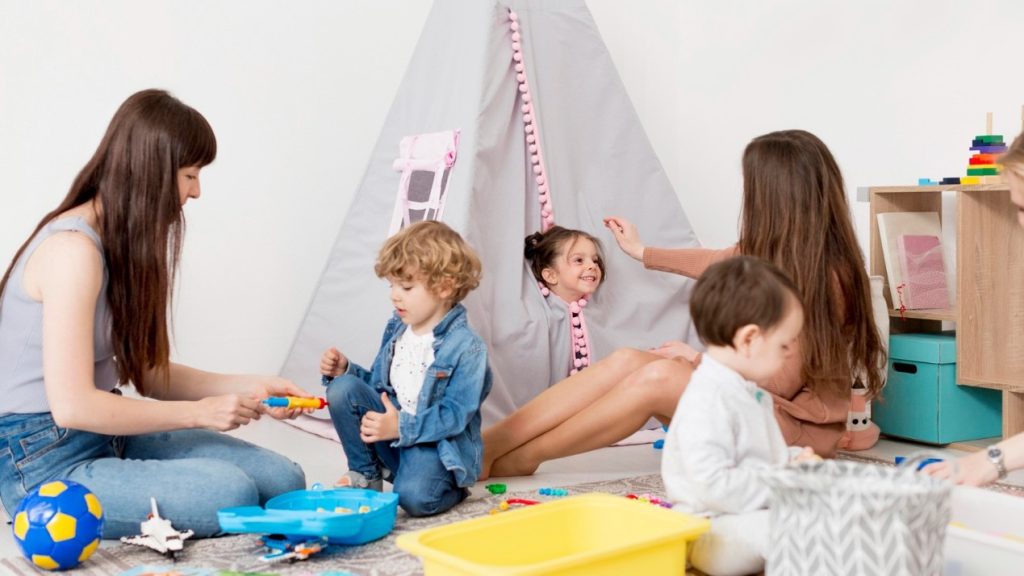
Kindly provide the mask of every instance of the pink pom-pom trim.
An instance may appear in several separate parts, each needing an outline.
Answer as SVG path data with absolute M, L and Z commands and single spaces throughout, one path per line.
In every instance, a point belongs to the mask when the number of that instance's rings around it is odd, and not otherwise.
M 522 104 L 521 109 L 523 115 L 524 129 L 532 166 L 538 188 L 538 199 L 541 209 L 542 231 L 546 231 L 555 221 L 550 202 L 543 158 L 539 141 L 539 129 L 535 122 L 535 117 L 531 103 L 532 97 L 526 72 L 526 66 L 524 61 L 522 37 L 519 29 L 518 16 L 512 9 L 508 9 L 509 27 L 511 35 L 515 75 Z

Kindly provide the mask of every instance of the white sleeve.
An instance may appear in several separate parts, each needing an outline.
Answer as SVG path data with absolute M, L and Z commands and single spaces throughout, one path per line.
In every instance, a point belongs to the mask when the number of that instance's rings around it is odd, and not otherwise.
M 737 431 L 740 422 L 748 415 L 738 412 L 739 406 L 725 406 L 729 399 L 705 389 L 681 402 L 675 416 L 679 425 L 674 428 L 672 441 L 677 444 L 681 466 L 680 474 L 684 476 L 686 483 L 707 509 L 721 513 L 741 513 L 766 507 L 769 491 L 763 480 L 764 475 L 769 469 L 765 463 L 748 461 L 742 466 L 738 466 Z

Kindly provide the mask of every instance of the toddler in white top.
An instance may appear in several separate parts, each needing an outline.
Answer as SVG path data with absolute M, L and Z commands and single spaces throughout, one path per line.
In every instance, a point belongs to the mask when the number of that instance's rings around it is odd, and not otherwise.
M 667 493 L 678 511 L 712 517 L 712 530 L 694 543 L 691 560 L 694 567 L 712 576 L 755 573 L 763 570 L 768 536 L 768 489 L 763 480 L 766 473 L 789 462 L 818 458 L 809 448 L 788 448 L 776 421 L 771 396 L 755 384 L 775 375 L 793 352 L 803 325 L 803 314 L 796 287 L 776 266 L 756 258 L 740 255 L 709 267 L 698 281 L 690 304 L 694 325 L 707 350 L 680 399 L 665 441 L 662 474 Z

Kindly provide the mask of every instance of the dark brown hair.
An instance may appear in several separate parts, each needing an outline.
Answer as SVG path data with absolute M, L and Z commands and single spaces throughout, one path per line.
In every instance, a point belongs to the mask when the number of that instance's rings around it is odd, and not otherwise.
M 410 281 L 417 274 L 422 275 L 425 286 L 436 296 L 444 287 L 452 289 L 451 303 L 458 303 L 480 284 L 482 269 L 481 263 L 475 252 L 458 233 L 442 222 L 426 220 L 408 226 L 387 240 L 379 252 L 374 271 L 381 278 L 392 277 Z
M 607 277 L 605 267 L 605 262 L 602 245 L 598 239 L 591 235 L 580 230 L 569 229 L 556 225 L 543 232 L 536 232 L 526 237 L 524 243 L 524 257 L 530 264 L 531 270 L 537 281 L 546 284 L 542 275 L 544 269 L 555 266 L 555 262 L 560 253 L 568 248 L 581 238 L 587 239 L 594 243 L 598 256 L 597 263 L 601 273 L 601 283 L 603 284 Z
M 800 303 L 796 285 L 777 267 L 762 259 L 749 256 L 736 256 L 710 266 L 699 278 L 694 288 L 690 303 L 692 318 L 698 334 L 707 346 L 733 346 L 734 335 L 741 327 L 753 324 L 768 332 L 782 322 L 791 307 Z
M 185 226 L 176 175 L 180 168 L 207 165 L 216 158 L 216 138 L 209 124 L 201 114 L 162 90 L 144 90 L 131 95 L 116 111 L 95 153 L 77 176 L 64 200 L 41 220 L 30 237 L 17 251 L 0 284 L 2 294 L 15 263 L 21 257 L 32 238 L 49 222 L 64 212 L 98 198 L 100 206 L 97 216 L 108 278 L 106 297 L 111 311 L 111 339 L 120 382 L 132 382 L 142 394 L 145 373 L 155 368 L 163 384 L 167 384 L 170 350 L 167 319 Z
M 801 341 L 803 379 L 813 387 L 840 395 L 849 395 L 853 374 L 866 373 L 869 396 L 877 396 L 883 385 L 884 348 L 874 322 L 866 267 L 854 231 L 841 172 L 831 153 L 819 138 L 801 129 L 768 133 L 751 141 L 743 155 L 744 195 L 739 244 L 739 253 L 764 258 L 782 269 L 798 288 L 805 314 L 805 323 Z

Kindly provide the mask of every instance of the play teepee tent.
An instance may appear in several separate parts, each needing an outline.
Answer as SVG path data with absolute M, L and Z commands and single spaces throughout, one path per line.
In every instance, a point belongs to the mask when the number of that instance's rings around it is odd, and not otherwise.
M 697 239 L 650 145 L 583 0 L 436 0 L 311 302 L 281 373 L 315 393 L 321 393 L 318 365 L 321 351 L 336 345 L 352 360 L 369 367 L 377 350 L 384 325 L 392 311 L 385 282 L 373 276 L 375 254 L 389 234 L 410 222 L 428 218 L 442 220 L 458 231 L 480 252 L 484 272 L 483 283 L 466 299 L 470 322 L 487 343 L 496 383 L 484 407 L 485 422 L 507 414 L 568 374 L 575 346 L 585 345 L 588 358 L 599 359 L 619 346 L 652 347 L 672 338 L 697 344 L 688 313 L 689 280 L 672 274 L 643 271 L 641 265 L 620 252 L 602 225 L 603 216 L 620 215 L 635 222 L 647 244 L 670 247 L 698 246 Z M 542 295 L 523 258 L 523 237 L 552 223 L 588 231 L 604 241 L 608 279 L 584 309 L 585 331 L 572 324 L 571 305 Z

